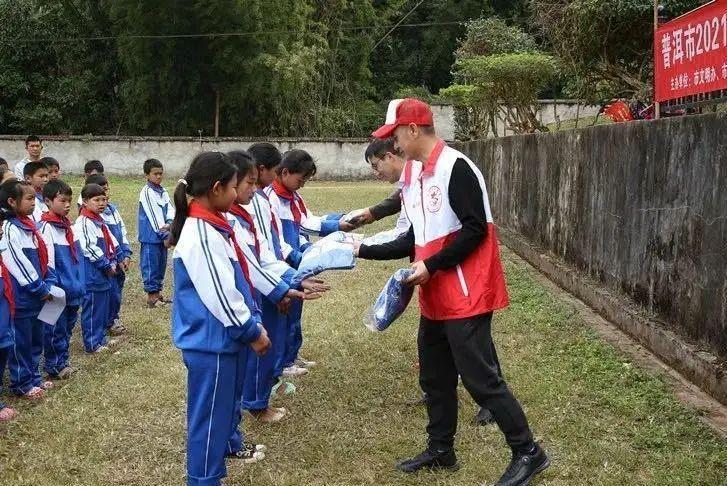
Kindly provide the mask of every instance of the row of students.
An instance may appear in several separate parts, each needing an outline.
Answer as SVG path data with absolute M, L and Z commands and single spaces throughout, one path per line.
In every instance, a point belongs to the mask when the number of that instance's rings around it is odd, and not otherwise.
M 8 358 L 10 389 L 15 394 L 31 399 L 41 399 L 47 390 L 53 387 L 53 381 L 43 381 L 39 365 L 41 354 L 45 357 L 44 371 L 51 380 L 69 378 L 74 371 L 70 364 L 69 343 L 80 309 L 84 349 L 91 354 L 108 350 L 108 335 L 124 332 L 114 321 L 114 281 L 122 269 L 119 262 L 124 262 L 124 245 L 120 245 L 104 219 L 107 208 L 107 189 L 96 183 L 86 184 L 82 191 L 83 206 L 74 226 L 68 218 L 71 209 L 72 189 L 61 180 L 49 182 L 43 186 L 42 195 L 47 211 L 40 216 L 40 224 L 31 219 L 37 204 L 36 189 L 29 182 L 12 180 L 0 185 L 0 209 L 3 220 L 3 234 L 0 245 L 3 262 L 4 294 L 9 309 L 8 330 L 12 349 Z M 39 315 L 44 303 L 54 298 L 50 291 L 54 285 L 65 292 L 65 307 L 55 324 L 40 322 Z M 13 412 L 6 411 L 0 419 L 12 418 Z
M 173 258 L 175 292 L 172 319 L 173 342 L 181 351 L 187 371 L 188 400 L 187 413 L 187 460 L 188 484 L 218 484 L 226 474 L 225 458 L 237 458 L 249 463 L 264 458 L 265 447 L 245 440 L 241 427 L 243 409 L 264 421 L 276 421 L 286 414 L 286 410 L 269 407 L 272 393 L 285 394 L 291 388 L 282 381 L 286 370 L 303 363 L 298 357 L 302 337 L 300 327 L 302 301 L 320 297 L 329 288 L 318 279 L 305 280 L 298 288 L 290 288 L 295 271 L 309 242 L 308 235 L 351 229 L 346 223 L 317 217 L 310 212 L 297 192 L 315 172 L 314 160 L 304 151 L 291 151 L 282 156 L 271 144 L 254 144 L 249 152 L 235 151 L 228 154 L 209 152 L 197 155 L 175 192 L 176 215 L 171 226 L 171 239 L 176 245 Z M 220 387 L 220 382 L 233 385 Z

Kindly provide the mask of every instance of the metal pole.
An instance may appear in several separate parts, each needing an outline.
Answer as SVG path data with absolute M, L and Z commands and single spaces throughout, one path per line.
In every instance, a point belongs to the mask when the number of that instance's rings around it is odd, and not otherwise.
M 653 37 L 654 41 L 654 59 L 656 59 L 657 42 L 656 37 L 656 33 L 658 28 L 659 12 L 659 0 L 654 0 L 653 15 L 653 23 L 654 33 Z M 654 99 L 654 119 L 659 119 L 661 114 L 660 113 L 660 103 Z M 654 98 L 656 95 L 656 88 L 654 85 Z

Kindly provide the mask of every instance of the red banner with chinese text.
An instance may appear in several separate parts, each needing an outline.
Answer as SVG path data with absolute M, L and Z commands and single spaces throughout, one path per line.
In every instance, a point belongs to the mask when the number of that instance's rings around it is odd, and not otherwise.
M 655 58 L 655 101 L 663 101 L 727 88 L 727 0 L 716 0 L 659 27 L 655 34 L 654 52 Z

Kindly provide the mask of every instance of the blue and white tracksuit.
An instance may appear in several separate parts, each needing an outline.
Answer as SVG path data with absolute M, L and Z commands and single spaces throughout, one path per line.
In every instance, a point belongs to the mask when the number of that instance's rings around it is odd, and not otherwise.
M 54 326 L 44 323 L 44 351 L 45 361 L 44 370 L 51 376 L 57 375 L 64 368 L 70 365 L 69 358 L 69 349 L 72 332 L 78 318 L 78 312 L 85 293 L 85 283 L 82 251 L 78 239 L 78 235 L 74 234 L 77 261 L 73 260 L 71 249 L 65 235 L 65 227 L 45 221 L 41 223 L 40 230 L 48 250 L 49 266 L 55 271 L 58 282 L 57 286 L 64 290 L 66 294 L 66 307 Z
M 43 213 L 50 211 L 47 205 L 46 205 L 43 197 L 41 193 L 35 192 L 35 205 L 33 213 L 31 217 L 36 223 L 40 223 Z
M 117 262 L 119 245 L 112 233 L 111 239 L 116 251 L 113 255 L 107 255 L 107 247 L 102 230 L 102 223 L 79 215 L 74 227 L 74 232 L 80 242 L 86 287 L 82 305 L 81 323 L 83 334 L 84 347 L 86 352 L 94 352 L 100 347 L 107 343 L 106 331 L 109 326 L 110 319 L 112 284 L 114 277 L 109 277 L 106 272 L 117 267 Z
M 261 319 L 233 246 L 226 236 L 212 225 L 200 219 L 190 217 L 186 220 L 173 255 L 174 283 L 175 296 L 172 311 L 172 335 L 175 346 L 181 350 L 188 371 L 187 434 L 187 472 L 189 485 L 219 485 L 221 478 L 226 476 L 225 455 L 240 449 L 242 440 L 241 433 L 231 434 L 240 422 L 240 402 L 247 352 L 251 352 L 248 343 L 258 339 L 261 332 Z
M 276 370 L 279 353 L 276 354 L 276 347 L 282 348 L 287 339 L 286 317 L 278 311 L 277 305 L 286 295 L 290 288 L 289 284 L 296 272 L 286 264 L 276 258 L 265 244 L 258 238 L 260 250 L 258 254 L 255 247 L 255 236 L 244 218 L 228 213 L 227 217 L 240 243 L 247 262 L 251 281 L 254 287 L 254 296 L 262 314 L 262 322 L 272 343 L 271 351 L 262 356 L 258 356 L 254 353 L 248 353 L 245 381 L 242 396 L 242 408 L 248 410 L 263 410 L 268 408 L 272 388 L 276 381 Z M 244 208 L 252 215 L 252 207 L 248 206 Z
M 170 232 L 161 228 L 171 223 L 174 219 L 175 211 L 167 192 L 163 187 L 148 182 L 140 191 L 138 214 L 138 240 L 141 244 L 140 255 L 140 266 L 145 292 L 150 293 L 156 293 L 162 291 L 167 262 L 167 248 L 163 245 Z
M 118 261 L 121 262 L 127 258 L 130 258 L 133 253 L 128 239 L 126 227 L 118 208 L 115 204 L 109 203 L 106 209 L 102 215 L 109 229 L 119 244 L 118 253 Z M 118 320 L 122 301 L 124 287 L 126 279 L 126 274 L 119 266 L 116 277 L 112 281 L 112 288 L 110 312 L 111 317 L 108 325 L 112 325 Z
M 44 323 L 37 319 L 43 304 L 42 298 L 50 294 L 50 287 L 58 283 L 54 269 L 49 267 L 44 277 L 42 274 L 37 242 L 32 232 L 27 229 L 15 218 L 10 218 L 3 223 L 4 236 L 0 246 L 4 262 L 9 272 L 13 286 L 15 301 L 15 316 L 11 321 L 10 329 L 13 345 L 9 355 L 8 364 L 10 375 L 10 388 L 13 393 L 20 395 L 26 394 L 34 387 L 39 387 L 42 383 L 39 364 L 43 348 L 43 337 Z
M 9 303 L 6 299 L 3 291 L 4 287 L 4 280 L 11 277 L 4 274 L 0 269 L 0 392 L 2 392 L 2 377 L 4 376 L 9 354 L 12 350 L 13 343 L 11 331 L 11 320 Z M 6 406 L 0 401 L 0 411 Z
M 279 224 L 283 239 L 295 252 L 293 256 L 298 257 L 298 261 L 293 261 L 289 255 L 288 260 L 296 269 L 300 262 L 300 256 L 310 244 L 308 235 L 325 236 L 339 230 L 339 220 L 328 220 L 314 215 L 309 211 L 305 212 L 300 207 L 301 219 L 299 223 L 295 221 L 290 206 L 291 202 L 277 195 L 272 186 L 268 186 L 264 191 L 269 200 L 274 215 Z M 287 316 L 288 324 L 288 340 L 282 366 L 287 367 L 293 365 L 297 357 L 303 342 L 302 329 L 302 313 L 303 301 L 295 300 L 291 305 Z

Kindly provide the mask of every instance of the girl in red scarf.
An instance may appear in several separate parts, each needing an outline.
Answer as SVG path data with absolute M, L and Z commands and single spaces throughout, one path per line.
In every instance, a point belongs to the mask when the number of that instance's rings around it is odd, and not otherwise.
M 14 313 L 14 298 L 10 276 L 0 256 L 0 377 L 4 376 L 4 372 L 8 359 L 9 353 L 12 349 L 13 341 L 12 336 L 10 331 L 11 319 Z M 15 409 L 11 408 L 0 402 L 0 422 L 4 422 L 12 419 L 16 417 L 18 413 Z M 2 229 L 0 226 L 0 239 L 3 237 Z M 2 387 L 2 381 L 0 378 L 0 392 Z M 0 220 L 2 219 L 2 215 L 0 215 Z
M 9 274 L 3 276 L 12 282 L 12 299 L 14 303 L 14 316 L 11 320 L 11 334 L 13 338 L 13 348 L 9 356 L 10 388 L 12 392 L 30 399 L 38 399 L 44 397 L 45 391 L 53 386 L 52 382 L 44 382 L 41 378 L 39 364 L 42 352 L 44 324 L 37 318 L 45 301 L 51 299 L 50 287 L 57 284 L 55 272 L 48 266 L 48 255 L 46 245 L 34 222 L 30 218 L 35 207 L 35 192 L 28 183 L 15 181 L 6 183 L 0 187 L 0 208 L 7 218 L 3 225 L 2 255 L 4 264 Z
M 218 485 L 226 474 L 225 455 L 232 452 L 231 457 L 246 462 L 254 462 L 264 457 L 262 446 L 245 443 L 237 425 L 240 421 L 240 397 L 244 383 L 247 354 L 251 352 L 262 355 L 268 352 L 271 345 L 253 297 L 253 291 L 242 247 L 246 242 L 239 240 L 223 213 L 229 210 L 236 197 L 237 171 L 227 155 L 208 151 L 197 156 L 174 193 L 176 212 L 171 228 L 171 239 L 176 245 L 173 258 L 175 299 L 172 308 L 172 334 L 174 345 L 180 349 L 187 371 L 187 472 L 190 484 Z
M 78 237 L 81 249 L 84 270 L 85 290 L 82 305 L 81 323 L 85 352 L 90 353 L 106 352 L 108 344 L 115 344 L 107 339 L 107 331 L 111 318 L 111 303 L 112 279 L 117 275 L 117 253 L 118 243 L 111 233 L 102 216 L 107 204 L 107 198 L 104 188 L 97 184 L 87 184 L 81 191 L 83 206 L 74 228 L 74 232 Z

